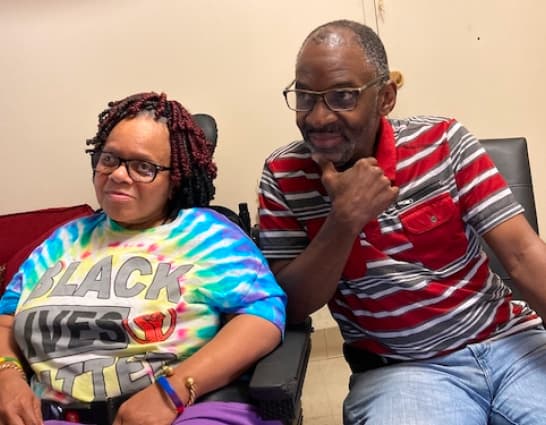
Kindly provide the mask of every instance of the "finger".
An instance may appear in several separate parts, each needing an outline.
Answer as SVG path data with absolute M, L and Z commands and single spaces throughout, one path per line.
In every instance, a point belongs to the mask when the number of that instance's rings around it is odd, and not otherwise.
M 20 415 L 16 414 L 9 414 L 4 417 L 4 418 L 6 422 L 0 422 L 4 425 L 4 423 L 7 425 L 27 425 L 27 422 L 24 421 Z
M 398 186 L 391 185 L 391 187 L 390 188 L 393 195 L 393 202 L 397 199 L 399 194 L 400 190 Z
M 370 166 L 378 166 L 378 162 L 376 158 L 374 157 L 363 157 L 365 158 L 361 158 L 354 164 L 356 165 L 360 164 Z
M 21 411 L 20 415 L 22 420 L 25 425 L 41 425 L 43 422 L 41 416 L 41 410 L 39 414 L 38 413 L 35 405 L 33 401 L 31 409 L 25 409 Z
M 313 161 L 317 163 L 321 169 L 323 174 L 332 174 L 337 173 L 337 171 L 333 163 L 322 156 L 318 154 L 312 154 L 312 157 Z
M 36 421 L 35 423 L 39 424 L 43 424 L 43 420 L 41 406 L 41 400 L 36 397 L 33 401 L 34 420 Z

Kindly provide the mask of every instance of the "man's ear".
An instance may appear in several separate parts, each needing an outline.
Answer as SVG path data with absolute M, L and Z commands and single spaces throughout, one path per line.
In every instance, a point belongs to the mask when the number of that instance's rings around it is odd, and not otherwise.
M 387 116 L 394 108 L 396 103 L 397 93 L 397 84 L 390 78 L 383 86 L 381 89 L 379 103 L 379 111 L 382 116 Z

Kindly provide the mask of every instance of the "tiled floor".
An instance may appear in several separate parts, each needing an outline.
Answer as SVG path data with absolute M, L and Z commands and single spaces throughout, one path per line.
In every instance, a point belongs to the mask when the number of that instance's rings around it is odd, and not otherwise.
M 312 335 L 312 350 L 303 390 L 302 398 L 304 425 L 342 425 L 342 403 L 347 391 L 349 375 L 349 369 L 341 353 L 342 340 L 337 327 L 329 327 L 321 329 L 317 329 L 315 324 L 315 331 Z

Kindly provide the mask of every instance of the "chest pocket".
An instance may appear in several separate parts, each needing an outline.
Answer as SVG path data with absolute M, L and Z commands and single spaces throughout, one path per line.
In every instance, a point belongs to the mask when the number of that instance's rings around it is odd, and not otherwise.
M 401 260 L 421 263 L 430 269 L 437 270 L 447 266 L 463 256 L 467 252 L 468 242 L 464 229 L 464 224 L 460 216 L 460 210 L 448 193 L 444 193 L 431 199 L 413 206 L 400 214 L 400 220 L 405 234 L 412 247 L 398 255 Z

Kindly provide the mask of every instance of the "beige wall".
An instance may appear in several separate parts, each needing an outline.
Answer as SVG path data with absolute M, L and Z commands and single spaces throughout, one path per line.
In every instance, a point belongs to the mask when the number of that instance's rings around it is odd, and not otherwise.
M 256 184 L 266 155 L 274 148 L 297 136 L 292 115 L 285 106 L 280 92 L 291 79 L 295 54 L 305 34 L 313 27 L 332 18 L 347 17 L 362 21 L 362 4 L 360 0 L 285 0 L 268 2 L 256 0 L 115 0 L 46 0 L 0 0 L 0 129 L 3 161 L 0 170 L 0 214 L 18 210 L 86 202 L 96 206 L 90 178 L 89 161 L 84 152 L 86 139 L 94 135 L 97 115 L 109 101 L 135 92 L 151 90 L 164 91 L 194 112 L 208 112 L 216 117 L 220 131 L 219 146 L 215 156 L 219 166 L 216 202 L 234 207 L 241 201 L 249 201 L 254 209 Z
M 441 0 L 384 0 L 383 20 L 379 14 L 379 32 L 387 47 L 392 68 L 403 70 L 406 83 L 400 92 L 398 104 L 393 115 L 402 116 L 431 113 L 455 117 L 480 138 L 519 136 L 527 137 L 539 219 L 539 227 L 546 235 L 546 169 L 543 165 L 546 157 L 546 143 L 541 125 L 545 112 L 546 87 L 542 79 L 546 77 L 546 46 L 545 39 L 546 3 L 542 0 L 461 0 L 457 1 Z
M 546 230 L 546 176 L 540 158 L 546 157 L 539 130 L 545 88 L 541 79 L 546 73 L 543 23 L 546 16 L 546 3 L 542 0 L 411 0 L 278 0 L 271 3 L 257 0 L 157 0 L 79 0 L 16 1 L 0 0 L 0 129 L 2 148 L 0 174 L 0 213 L 85 202 L 96 206 L 91 185 L 88 158 L 83 154 L 85 139 L 94 135 L 97 114 L 108 101 L 139 91 L 160 90 L 179 100 L 193 112 L 208 112 L 216 117 L 221 131 L 216 158 L 220 169 L 216 202 L 234 207 L 241 201 L 248 201 L 254 211 L 255 190 L 264 157 L 275 148 L 299 136 L 291 112 L 285 107 L 280 91 L 292 78 L 295 55 L 304 36 L 315 26 L 331 19 L 345 17 L 365 22 L 378 29 L 387 47 L 392 67 L 403 71 L 406 81 L 393 116 L 428 113 L 456 116 L 479 137 L 528 136 L 541 226 Z M 375 4 L 381 9 L 376 15 Z

